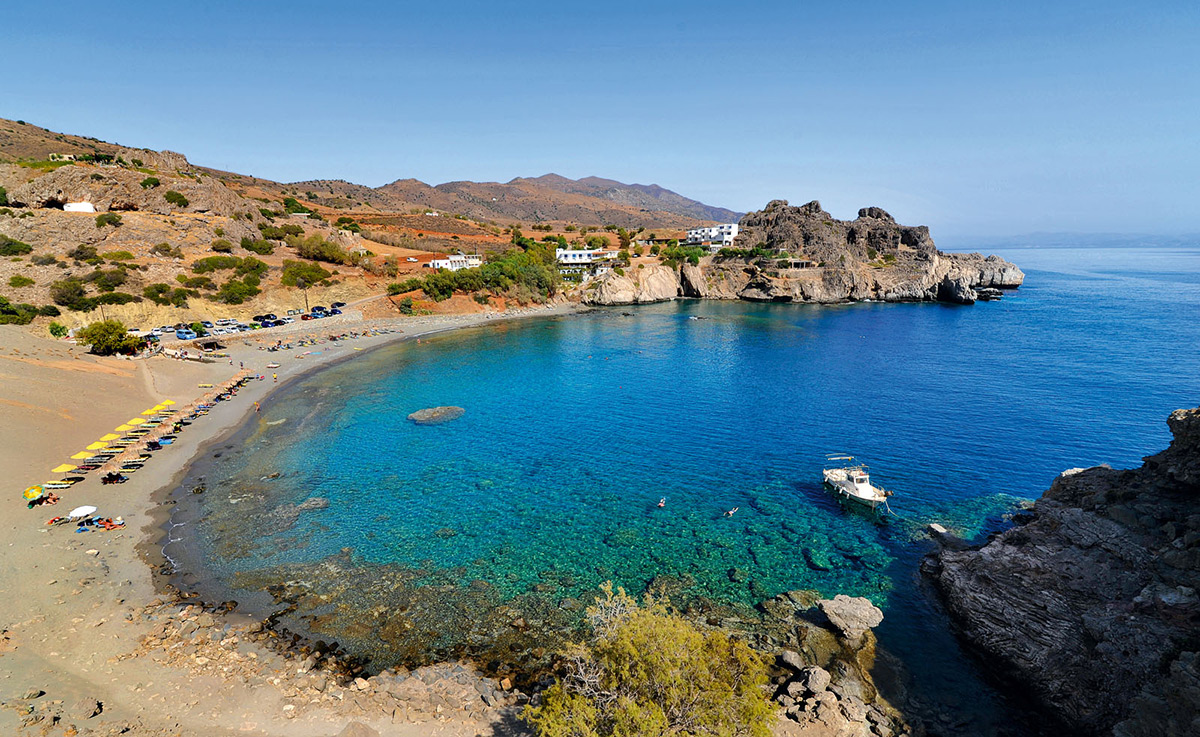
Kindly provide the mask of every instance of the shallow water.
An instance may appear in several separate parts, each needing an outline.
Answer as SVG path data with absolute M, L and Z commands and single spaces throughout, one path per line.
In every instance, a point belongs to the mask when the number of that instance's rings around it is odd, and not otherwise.
M 184 496 L 179 512 L 188 559 L 206 585 L 245 599 L 250 588 L 299 602 L 294 621 L 386 665 L 485 649 L 488 641 L 511 640 L 498 658 L 518 659 L 526 629 L 569 627 L 602 581 L 611 580 L 637 593 L 654 584 L 682 605 L 751 616 L 753 604 L 795 588 L 868 596 L 886 610 L 880 642 L 905 660 L 919 699 L 990 730 L 1004 714 L 919 584 L 919 557 L 930 548 L 921 529 L 935 520 L 970 538 L 995 529 L 1021 501 L 1037 497 L 1064 468 L 1105 463 L 1130 467 L 1168 443 L 1165 416 L 1200 396 L 1200 249 L 1017 249 L 1004 254 L 1027 271 L 1026 286 L 998 302 L 971 306 L 861 304 L 829 307 L 688 301 L 489 326 L 381 349 L 313 375 L 268 401 L 216 460 L 196 466 L 207 493 Z M 838 506 L 819 485 L 823 458 L 830 452 L 854 454 L 872 464 L 874 481 L 895 491 L 891 515 L 882 520 Z M 416 409 L 460 405 L 465 416 L 444 425 L 417 426 L 404 418 Z M 328 501 L 326 508 L 294 508 L 314 496 Z

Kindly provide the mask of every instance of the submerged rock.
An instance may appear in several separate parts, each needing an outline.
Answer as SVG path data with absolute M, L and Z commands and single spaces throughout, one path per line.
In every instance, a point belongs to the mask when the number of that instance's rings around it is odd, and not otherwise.
M 408 415 L 407 419 L 419 425 L 430 425 L 446 423 L 459 418 L 465 413 L 465 408 L 454 406 L 440 406 L 438 407 L 428 408 L 416 411 Z

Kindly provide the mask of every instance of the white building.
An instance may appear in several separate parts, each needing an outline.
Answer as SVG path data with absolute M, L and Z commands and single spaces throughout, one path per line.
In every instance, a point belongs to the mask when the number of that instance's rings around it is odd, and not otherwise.
M 688 229 L 686 243 L 691 244 L 706 244 L 716 248 L 731 246 L 739 231 L 738 223 L 727 223 L 714 226 Z
M 68 202 L 63 205 L 63 211 L 68 212 L 96 213 L 96 209 L 92 203 L 84 201 L 85 202 Z
M 447 269 L 453 271 L 468 268 L 475 268 L 480 267 L 483 263 L 483 257 L 476 254 L 456 254 L 433 259 L 423 265 L 429 268 L 438 269 Z
M 579 250 L 557 248 L 555 254 L 562 274 L 584 274 L 601 275 L 611 270 L 611 262 L 617 258 L 619 251 L 608 249 L 593 249 Z

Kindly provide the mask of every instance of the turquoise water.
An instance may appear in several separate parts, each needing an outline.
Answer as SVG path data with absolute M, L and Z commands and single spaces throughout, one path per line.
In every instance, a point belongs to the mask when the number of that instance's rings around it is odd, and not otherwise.
M 1064 468 L 1105 463 L 1130 467 L 1167 444 L 1166 414 L 1200 399 L 1200 248 L 1015 250 L 1003 254 L 1026 269 L 1026 286 L 998 302 L 970 306 L 858 304 L 832 307 L 684 301 L 561 318 L 497 324 L 384 348 L 318 373 L 270 399 L 215 460 L 197 467 L 208 493 L 187 496 L 179 514 L 189 555 L 204 583 L 243 598 L 258 589 L 295 603 L 294 621 L 385 664 L 487 649 L 489 641 L 511 640 L 527 628 L 569 627 L 601 581 L 611 580 L 637 593 L 653 584 L 685 607 L 751 619 L 755 603 L 795 588 L 868 596 L 885 609 L 880 642 L 905 660 L 922 698 L 986 722 L 996 707 L 918 582 L 919 557 L 930 549 L 922 527 L 935 520 L 970 538 L 993 530 L 1023 501 L 1037 497 Z M 892 516 L 881 519 L 839 507 L 818 483 L 824 455 L 849 452 L 871 464 L 875 482 L 895 491 Z M 463 406 L 464 417 L 440 426 L 415 426 L 404 418 L 417 409 L 441 405 Z M 290 507 L 316 496 L 329 506 L 299 512 Z M 498 659 L 522 657 L 512 642 Z

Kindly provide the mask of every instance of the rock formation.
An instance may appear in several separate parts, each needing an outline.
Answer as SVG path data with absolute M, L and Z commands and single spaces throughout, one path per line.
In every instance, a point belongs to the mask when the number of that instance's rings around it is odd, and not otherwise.
M 1116 470 L 1104 467 L 1066 470 L 1034 506 L 1028 520 L 975 550 L 952 542 L 926 561 L 925 570 L 933 578 L 964 638 L 997 670 L 1074 734 L 1155 735 L 1200 734 L 1200 643 L 1200 597 L 1200 409 L 1175 411 L 1167 422 L 1175 438 L 1167 450 L 1147 458 L 1139 470 Z
M 438 406 L 440 407 L 428 408 L 419 410 L 408 415 L 407 419 L 418 425 L 433 425 L 446 423 L 459 418 L 465 413 L 465 408 L 454 406 Z
M 257 203 L 246 200 L 213 178 L 193 178 L 161 176 L 160 185 L 143 187 L 141 183 L 148 177 L 144 173 L 118 167 L 103 168 L 75 166 L 65 166 L 18 186 L 9 192 L 9 201 L 28 207 L 62 209 L 67 202 L 91 202 L 98 212 L 111 211 L 142 211 L 166 215 L 181 212 L 210 213 L 232 217 L 234 213 L 257 212 Z M 182 194 L 188 204 L 182 207 L 166 200 L 164 194 L 172 190 Z
M 740 222 L 740 231 L 730 255 L 707 256 L 697 265 L 685 264 L 674 274 L 678 295 L 710 299 L 738 299 L 754 301 L 825 303 L 868 300 L 891 301 L 936 301 L 970 304 L 977 300 L 976 288 L 1017 288 L 1025 275 L 1014 265 L 998 257 L 975 254 L 949 254 L 938 251 L 926 226 L 900 226 L 886 211 L 875 207 L 863 208 L 854 221 L 837 221 L 815 201 L 797 208 L 784 201 L 775 200 L 763 210 L 746 215 Z M 593 304 L 627 304 L 639 301 L 627 271 L 625 278 L 612 272 L 599 280 L 599 287 L 584 299 Z M 672 296 L 665 279 L 657 293 Z
M 680 293 L 680 285 L 675 270 L 663 265 L 651 265 L 643 269 L 635 268 L 624 269 L 624 275 L 613 271 L 594 283 L 595 288 L 587 290 L 582 298 L 585 304 L 606 305 L 645 303 L 664 301 L 676 298 Z

